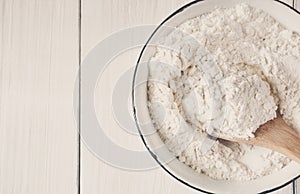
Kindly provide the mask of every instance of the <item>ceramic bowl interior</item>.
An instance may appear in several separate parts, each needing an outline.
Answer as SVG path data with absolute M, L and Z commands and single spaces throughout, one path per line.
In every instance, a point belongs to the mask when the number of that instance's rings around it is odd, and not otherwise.
M 175 27 L 188 19 L 195 17 L 212 10 L 216 7 L 232 7 L 238 3 L 245 2 L 253 7 L 261 9 L 268 13 L 289 29 L 300 33 L 300 14 L 288 6 L 278 1 L 270 0 L 205 0 L 192 2 L 178 10 L 166 19 L 157 29 L 152 35 L 140 55 L 134 76 L 133 89 L 133 101 L 134 115 L 142 138 L 147 148 L 156 160 L 168 173 L 181 182 L 197 190 L 209 193 L 238 193 L 249 194 L 272 191 L 284 186 L 300 175 L 300 165 L 294 162 L 291 163 L 280 171 L 253 181 L 217 181 L 212 179 L 205 175 L 199 174 L 195 172 L 190 168 L 176 159 L 170 160 L 172 154 L 164 145 L 158 134 L 152 125 L 147 106 L 147 86 L 148 68 L 147 62 L 153 54 L 154 50 L 150 45 L 154 41 L 168 33 L 170 28 L 162 28 L 165 26 Z M 296 68 L 300 70 L 300 64 Z

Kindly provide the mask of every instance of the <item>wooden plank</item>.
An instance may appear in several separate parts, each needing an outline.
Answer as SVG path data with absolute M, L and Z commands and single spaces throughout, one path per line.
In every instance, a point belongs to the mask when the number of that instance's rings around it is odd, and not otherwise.
M 148 24 L 158 24 L 175 9 L 188 2 L 188 0 L 182 1 L 164 1 L 154 0 L 150 1 L 142 0 L 131 0 L 127 1 L 115 0 L 102 0 L 101 2 L 96 0 L 84 0 L 82 3 L 82 57 L 83 59 L 94 46 L 103 39 L 112 33 L 127 27 Z M 136 172 L 121 170 L 107 164 L 100 160 L 90 152 L 83 143 L 81 146 L 81 167 L 80 171 L 81 193 L 86 194 L 111 193 L 128 193 L 132 194 L 143 193 L 147 194 L 158 193 L 156 194 L 181 193 L 194 194 L 199 193 L 179 183 L 168 175 L 161 168 L 140 172 Z M 136 57 L 139 51 L 134 50 L 116 58 L 111 64 L 112 68 L 107 70 L 105 78 L 102 79 L 107 82 L 97 85 L 95 99 L 105 99 L 108 103 L 110 99 L 108 94 L 112 93 L 113 86 L 116 81 L 117 72 L 119 73 L 127 69 L 136 62 Z M 97 112 L 98 116 L 105 120 L 104 125 L 109 128 L 104 132 L 118 144 L 122 145 L 125 147 L 140 150 L 144 149 L 138 137 L 129 135 L 114 122 L 114 118 L 107 113 L 110 104 L 107 105 L 103 104 L 105 112 L 98 109 Z M 293 187 L 290 185 L 274 193 L 279 194 L 292 194 Z M 291 5 L 292 0 L 285 1 Z M 97 107 L 100 102 L 96 102 Z
M 7 1 L 1 0 L 0 5 L 0 19 L 1 23 L 0 36 L 0 144 L 0 193 L 9 193 L 13 194 L 28 193 L 32 194 L 53 193 L 57 194 L 76 193 L 77 189 L 77 133 L 72 108 L 72 100 L 74 83 L 78 62 L 78 8 L 77 1 L 71 0 L 59 0 L 43 1 L 21 0 Z
M 274 192 L 271 193 L 273 194 L 293 194 L 293 183 L 291 184 L 286 186 Z
M 284 2 L 293 7 L 294 0 L 282 0 L 280 1 Z
M 157 24 L 177 8 L 189 1 L 188 0 L 182 1 L 178 0 L 174 1 L 153 1 L 141 0 L 117 1 L 105 0 L 101 1 L 93 0 L 84 0 L 82 6 L 82 47 L 83 57 L 100 41 L 113 32 L 132 26 L 148 24 Z M 139 172 L 126 171 L 115 168 L 100 161 L 92 154 L 88 150 L 83 144 L 81 150 L 81 194 L 118 193 L 128 193 L 132 194 L 143 193 L 147 194 L 160 193 L 168 194 L 169 193 L 181 193 L 194 194 L 198 193 L 177 182 L 161 169 L 157 167 L 155 170 Z M 127 135 L 119 126 L 111 123 L 112 118 L 106 117 L 106 120 L 110 130 L 105 132 L 120 144 L 133 149 L 143 150 L 144 148 L 138 136 Z M 136 63 L 137 55 L 139 51 L 137 50 L 128 55 L 129 57 L 122 58 L 123 64 L 119 61 L 115 63 L 125 69 Z M 109 85 L 115 81 L 113 75 L 114 71 L 119 71 L 113 68 L 105 79 L 109 79 L 105 84 Z M 111 92 L 112 86 L 106 88 L 106 93 Z M 103 100 L 103 91 L 98 92 Z

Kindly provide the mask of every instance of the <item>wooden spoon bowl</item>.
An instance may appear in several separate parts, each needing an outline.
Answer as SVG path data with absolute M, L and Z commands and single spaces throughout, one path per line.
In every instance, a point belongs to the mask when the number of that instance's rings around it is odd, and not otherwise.
M 219 138 L 220 138 L 235 142 L 243 143 L 258 146 L 265 147 L 283 154 L 293 160 L 300 163 L 300 136 L 290 127 L 286 123 L 280 115 L 278 117 L 260 126 L 255 133 L 255 138 L 246 139 L 236 138 L 229 138 L 221 134 Z

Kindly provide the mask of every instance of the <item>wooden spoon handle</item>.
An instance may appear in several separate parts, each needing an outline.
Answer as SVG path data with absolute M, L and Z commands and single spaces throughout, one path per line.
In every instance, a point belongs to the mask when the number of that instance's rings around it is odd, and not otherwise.
M 270 121 L 263 125 L 256 131 L 255 135 L 256 137 L 252 139 L 250 139 L 252 145 L 253 144 L 262 146 L 273 150 L 281 153 L 285 155 L 291 159 L 299 163 L 300 163 L 300 137 L 293 129 L 288 126 L 281 116 L 280 116 L 275 119 L 271 121 Z

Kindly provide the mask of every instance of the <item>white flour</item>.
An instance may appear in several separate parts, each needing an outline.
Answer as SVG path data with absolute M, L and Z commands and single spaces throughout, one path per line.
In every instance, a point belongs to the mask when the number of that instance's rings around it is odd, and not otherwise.
M 295 130 L 300 131 L 300 101 L 299 78 L 300 72 L 294 67 L 300 64 L 300 38 L 299 34 L 289 31 L 271 17 L 262 11 L 253 8 L 245 4 L 240 4 L 232 8 L 219 8 L 211 12 L 189 20 L 178 26 L 177 29 L 185 33 L 172 32 L 163 39 L 159 44 L 173 48 L 156 48 L 156 52 L 149 64 L 148 96 L 150 113 L 154 126 L 158 129 L 162 139 L 173 153 L 183 162 L 198 172 L 219 180 L 247 180 L 259 178 L 281 169 L 291 161 L 280 154 L 267 149 L 228 142 L 216 142 L 208 153 L 202 155 L 201 148 L 206 137 L 206 132 L 213 133 L 217 131 L 233 137 L 251 138 L 256 129 L 262 124 L 276 117 L 276 112 L 278 108 L 285 119 Z M 253 159 L 256 164 L 262 165 L 253 165 Z

